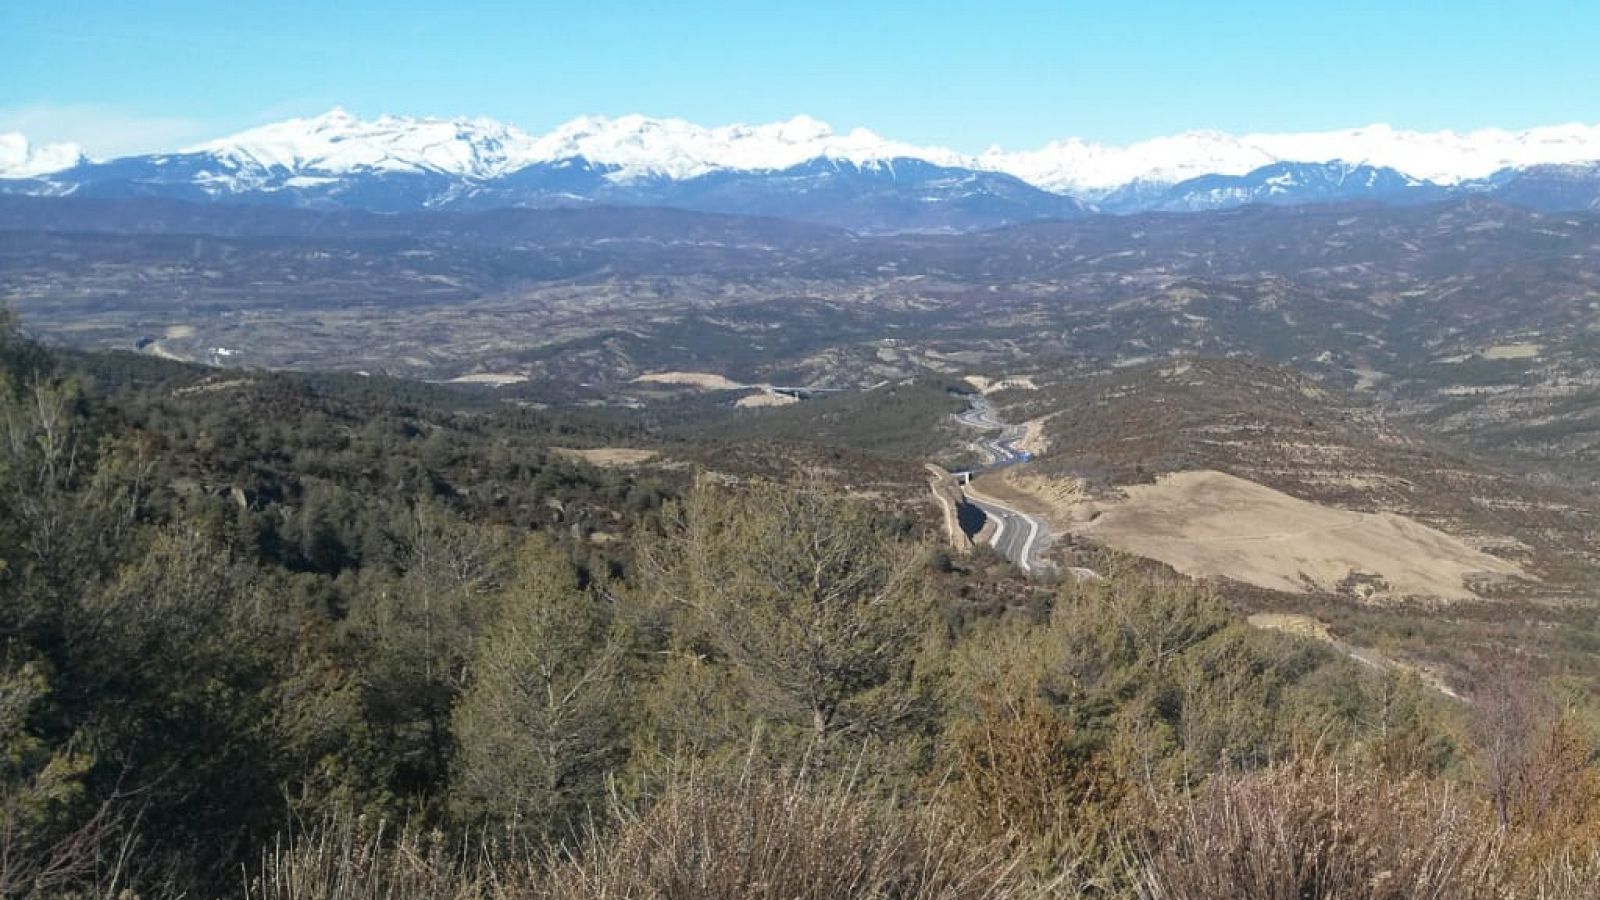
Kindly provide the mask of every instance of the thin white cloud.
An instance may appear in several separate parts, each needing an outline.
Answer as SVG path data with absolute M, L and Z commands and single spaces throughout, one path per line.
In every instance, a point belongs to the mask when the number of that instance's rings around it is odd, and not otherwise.
M 78 162 L 81 156 L 81 148 L 70 142 L 41 145 L 33 144 L 23 134 L 0 132 L 0 178 L 23 178 L 41 175 L 67 168 Z
M 210 136 L 212 125 L 189 117 L 150 115 L 121 108 L 94 104 L 33 104 L 0 107 L 0 133 L 13 132 L 25 136 L 31 145 L 76 144 L 94 159 L 105 159 L 135 154 L 168 151 Z

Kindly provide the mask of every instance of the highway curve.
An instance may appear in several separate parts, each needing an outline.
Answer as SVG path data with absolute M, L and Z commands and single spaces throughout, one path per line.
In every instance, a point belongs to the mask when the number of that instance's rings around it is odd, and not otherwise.
M 1038 555 L 1048 537 L 1048 531 L 1042 521 L 986 495 L 977 494 L 968 486 L 963 486 L 965 501 L 980 510 L 997 525 L 989 540 L 990 545 L 1025 572 L 1033 572 L 1042 566 Z M 985 398 L 975 397 L 968 409 L 956 415 L 957 420 L 964 425 L 987 432 L 999 432 L 978 438 L 972 443 L 985 460 L 983 467 L 969 474 L 994 470 L 1028 460 L 1029 456 L 1015 447 L 1026 431 L 1023 426 L 1004 423 L 995 418 L 993 407 Z

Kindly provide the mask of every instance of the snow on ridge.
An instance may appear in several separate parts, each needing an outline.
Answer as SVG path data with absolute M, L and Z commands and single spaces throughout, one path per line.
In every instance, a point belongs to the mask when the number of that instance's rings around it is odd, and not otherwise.
M 373 120 L 360 120 L 339 107 L 318 117 L 292 119 L 259 127 L 185 149 L 183 153 L 206 153 L 247 172 L 284 171 L 295 174 L 343 174 L 364 171 L 387 172 L 430 172 L 484 178 L 499 175 L 518 167 L 516 150 L 531 140 L 522 131 L 487 119 L 424 119 L 385 115 Z
M 84 154 L 81 147 L 74 143 L 32 144 L 22 133 L 0 133 L 0 178 L 25 178 L 43 175 L 69 168 L 84 160 Z
M 1241 175 L 1276 162 L 1322 163 L 1336 162 L 1392 168 L 1411 178 L 1448 185 L 1486 177 L 1504 169 L 1600 159 L 1600 125 L 1571 124 L 1516 131 L 1485 129 L 1465 133 L 1404 131 L 1380 124 L 1360 128 L 1323 132 L 1234 135 L 1212 131 L 1197 131 L 1116 147 L 1074 139 L 1055 142 L 1039 150 L 1009 154 L 994 148 L 979 158 L 986 167 L 1007 172 L 1045 189 L 1090 195 L 1103 194 L 1127 184 L 1143 181 L 1169 184 L 1204 175 Z
M 1234 135 L 1216 131 L 1194 131 L 1117 146 L 1070 137 L 1033 150 L 1007 152 L 997 148 L 973 155 L 890 140 L 862 127 L 841 133 L 806 115 L 767 124 L 706 127 L 675 118 L 582 116 L 538 136 L 487 118 L 417 118 L 387 115 L 365 121 L 337 107 L 324 115 L 272 123 L 188 148 L 183 152 L 211 154 L 219 165 L 205 177 L 218 188 L 279 183 L 285 178 L 338 176 L 364 172 L 422 172 L 469 179 L 491 179 L 531 165 L 579 158 L 609 169 L 612 180 L 685 179 L 720 170 L 781 170 L 822 158 L 867 166 L 907 157 L 943 166 L 1006 173 L 1041 188 L 1095 200 L 1120 188 L 1144 184 L 1167 185 L 1204 175 L 1242 175 L 1275 162 L 1323 163 L 1336 161 L 1392 168 L 1414 179 L 1450 185 L 1488 176 L 1503 169 L 1600 160 L 1600 125 L 1572 124 L 1513 131 L 1492 128 L 1468 132 L 1415 132 L 1380 125 L 1326 132 Z M 75 145 L 30 146 L 21 135 L 0 135 L 0 177 L 24 177 L 68 168 L 83 159 Z
M 1209 174 L 1240 175 L 1280 160 L 1273 153 L 1244 139 L 1213 131 L 1198 131 L 1172 136 L 1160 137 L 1121 147 L 1092 142 L 1077 138 L 1053 142 L 1038 150 L 1007 153 L 994 147 L 979 158 L 981 166 L 1013 175 L 1033 185 L 1058 192 L 1102 195 L 1120 187 L 1140 182 L 1170 184 Z
M 1356 129 L 1306 134 L 1255 135 L 1248 138 L 1283 160 L 1309 161 L 1318 156 L 1364 162 L 1369 165 L 1392 168 L 1414 178 L 1446 185 L 1486 177 L 1507 168 L 1525 168 L 1537 165 L 1582 162 L 1600 159 L 1600 125 L 1571 124 L 1512 131 L 1491 128 L 1462 133 L 1452 131 L 1424 132 L 1400 130 L 1381 124 Z
M 475 178 L 493 178 L 530 165 L 579 158 L 617 170 L 611 176 L 621 181 L 653 177 L 684 179 L 719 170 L 784 169 L 819 157 L 864 164 L 908 156 L 948 165 L 961 165 L 969 161 L 955 152 L 887 141 L 862 128 L 838 135 L 826 124 L 806 116 L 764 125 L 705 128 L 680 119 L 657 119 L 634 114 L 615 118 L 580 116 L 539 137 L 489 119 L 381 117 L 367 122 L 337 108 L 320 116 L 274 123 L 187 148 L 184 152 L 213 154 L 246 173 L 340 174 L 361 171 L 428 171 Z
M 1094 197 L 1140 181 L 1167 185 L 1203 175 L 1241 175 L 1276 162 L 1322 163 L 1336 161 L 1392 168 L 1409 177 L 1448 185 L 1488 176 L 1503 169 L 1600 159 L 1600 125 L 1569 124 L 1516 131 L 1485 129 L 1465 133 L 1404 131 L 1383 125 L 1324 132 L 1233 135 L 1217 131 L 1195 131 L 1118 146 L 1070 137 L 1031 151 L 1008 152 L 995 148 L 977 155 L 889 140 L 861 127 L 842 134 L 809 115 L 767 124 L 706 127 L 675 118 L 582 116 L 539 136 L 487 119 L 418 119 L 388 116 L 365 122 L 337 109 L 322 116 L 265 126 L 195 148 L 297 171 L 430 170 L 487 179 L 532 164 L 579 158 L 617 170 L 611 176 L 622 181 L 646 178 L 686 179 L 718 170 L 780 170 L 821 158 L 866 165 L 907 157 L 939 165 L 1005 173 L 1048 190 Z
M 733 125 L 709 128 L 678 119 L 656 119 L 635 115 L 613 118 L 581 116 L 536 139 L 529 162 L 578 157 L 620 169 L 616 176 L 624 180 L 646 177 L 689 178 L 719 170 L 782 170 L 819 158 L 867 165 L 899 158 L 915 158 L 946 166 L 970 165 L 970 159 L 953 151 L 885 140 L 867 129 L 856 129 L 844 134 L 835 133 L 830 126 L 806 115 L 764 125 Z

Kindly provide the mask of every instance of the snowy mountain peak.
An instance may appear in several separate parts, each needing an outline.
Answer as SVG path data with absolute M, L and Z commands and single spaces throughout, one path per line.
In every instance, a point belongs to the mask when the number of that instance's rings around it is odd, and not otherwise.
M 1075 138 L 1053 142 L 1038 150 L 1008 153 L 993 148 L 980 159 L 985 167 L 1007 172 L 1044 189 L 1096 197 L 1119 187 L 1140 183 L 1174 184 L 1207 174 L 1239 175 L 1280 160 L 1278 156 L 1252 142 L 1217 131 L 1194 131 L 1172 136 L 1161 137 L 1122 147 L 1099 144 Z
M 764 125 L 736 125 L 708 128 L 679 119 L 630 115 L 614 118 L 580 116 L 535 140 L 528 162 L 577 157 L 617 168 L 616 179 L 626 181 L 659 176 L 679 180 L 719 170 L 761 171 L 786 169 L 819 158 L 843 160 L 863 165 L 907 156 L 947 165 L 960 165 L 967 159 L 952 151 L 888 141 L 863 128 L 839 135 L 827 124 L 806 115 Z
M 319 176 L 360 172 L 436 172 L 472 178 L 492 178 L 529 165 L 578 158 L 613 169 L 614 180 L 631 181 L 646 178 L 686 179 L 717 170 L 779 170 L 820 158 L 868 164 L 907 156 L 943 165 L 968 165 L 972 160 L 952 151 L 889 141 L 864 128 L 838 135 L 828 124 L 807 116 L 761 125 L 736 125 L 708 128 L 675 118 L 581 116 L 537 137 L 490 119 L 415 118 L 385 115 L 368 122 L 337 108 L 321 115 L 269 124 L 190 148 L 186 152 L 211 154 L 235 171 Z
M 313 117 L 312 121 L 334 124 L 348 124 L 356 121 L 356 117 L 350 113 L 341 105 L 336 105 L 327 112 L 317 117 Z
M 339 175 L 360 172 L 431 172 L 478 178 L 496 177 L 522 164 L 518 152 L 533 140 L 521 131 L 487 119 L 412 118 L 386 115 L 370 121 L 362 120 L 337 107 L 322 115 L 273 123 L 189 148 L 183 152 L 210 154 L 229 167 L 247 173 L 285 172 L 300 175 Z
M 1052 143 L 1039 150 L 1008 154 L 993 148 L 981 158 L 986 166 L 1007 172 L 1046 189 L 1094 197 L 1124 186 L 1143 182 L 1172 184 L 1203 175 L 1239 176 L 1275 162 L 1321 163 L 1342 160 L 1352 164 L 1393 169 L 1414 179 L 1448 185 L 1485 178 L 1501 170 L 1600 159 L 1600 125 L 1573 124 L 1516 131 L 1486 129 L 1465 133 L 1404 131 L 1383 123 L 1329 132 L 1233 135 L 1216 131 L 1194 131 L 1117 147 L 1073 139 Z

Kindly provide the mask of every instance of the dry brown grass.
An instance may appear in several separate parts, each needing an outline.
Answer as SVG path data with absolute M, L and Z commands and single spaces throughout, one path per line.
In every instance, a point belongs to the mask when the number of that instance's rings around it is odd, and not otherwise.
M 1024 876 L 1012 853 L 1001 843 L 977 838 L 932 806 L 901 807 L 870 797 L 849 785 L 825 787 L 803 777 L 752 776 L 731 784 L 682 780 L 642 812 L 616 804 L 604 825 L 596 825 L 578 846 L 554 852 L 497 852 L 485 845 L 451 846 L 438 835 L 405 834 L 387 839 L 382 830 L 347 821 L 291 840 L 265 856 L 260 872 L 248 884 L 248 896 L 265 900 L 533 900 L 609 900 L 614 897 L 659 900 L 984 900 L 1043 896 L 1046 887 Z
M 438 834 L 388 834 L 382 822 L 371 828 L 365 818 L 328 823 L 313 833 L 288 837 L 264 854 L 259 871 L 246 883 L 246 897 L 264 900 L 458 900 L 483 900 L 531 896 L 528 868 L 515 863 L 493 863 L 462 848 L 449 844 Z
M 727 791 L 685 783 L 643 815 L 627 817 L 611 836 L 596 837 L 582 853 L 553 871 L 548 896 L 572 900 L 598 900 L 613 897 L 646 897 L 661 900 L 828 900 L 832 898 L 896 898 L 900 900 L 973 900 L 1031 895 L 1009 852 L 1000 844 L 976 839 L 930 806 L 900 811 L 863 798 L 850 788 L 818 789 L 792 778 L 757 778 Z
M 1398 779 L 1303 761 L 1257 774 L 1216 776 L 1192 803 L 1176 805 L 1144 836 L 1139 892 L 1143 900 L 1331 900 L 1506 900 L 1512 898 L 1575 900 L 1600 896 L 1600 854 L 1589 851 L 1542 857 L 1530 855 L 1524 835 L 1499 829 L 1485 804 L 1442 785 L 1412 778 Z
M 1525 880 L 1522 886 L 1521 895 L 1536 900 L 1586 900 L 1600 896 L 1600 852 L 1586 856 L 1569 856 L 1542 864 L 1532 877 Z

